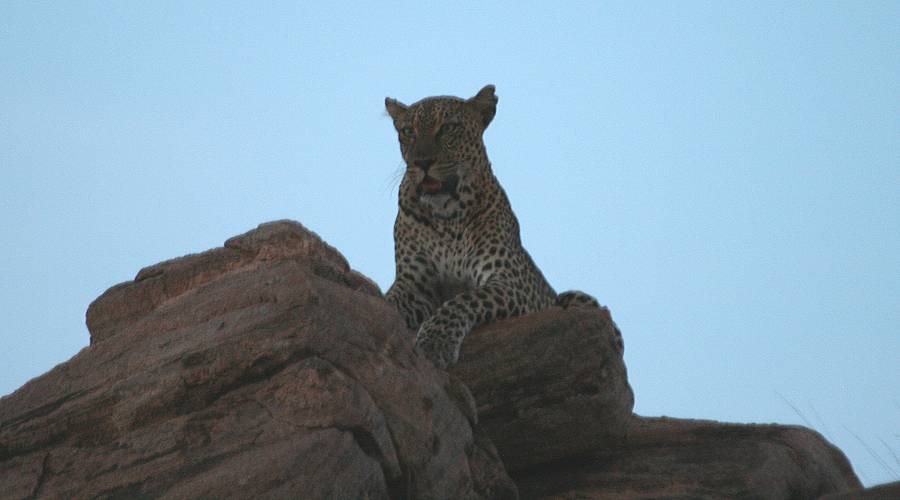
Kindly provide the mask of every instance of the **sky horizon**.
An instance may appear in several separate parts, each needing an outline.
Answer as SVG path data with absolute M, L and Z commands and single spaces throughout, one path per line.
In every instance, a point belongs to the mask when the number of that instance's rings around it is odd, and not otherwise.
M 111 286 L 132 279 L 141 267 L 223 245 L 224 240 L 271 220 L 296 219 L 342 253 L 352 266 L 387 290 L 394 278 L 392 229 L 402 160 L 383 104 L 386 95 L 407 103 L 432 95 L 470 96 L 491 82 L 499 97 L 497 115 L 484 135 L 489 157 L 519 219 L 524 245 L 556 290 L 583 289 L 609 307 L 624 336 L 626 364 L 638 414 L 742 422 L 794 424 L 812 427 L 845 452 L 865 485 L 900 480 L 900 123 L 897 112 L 900 101 L 900 2 L 728 4 L 693 2 L 583 2 L 560 6 L 413 2 L 377 6 L 357 3 L 226 6 L 211 2 L 48 4 L 10 2 L 0 5 L 0 241 L 5 259 L 0 260 L 0 310 L 6 320 L 0 363 L 0 394 L 7 394 L 88 346 L 84 315 L 89 303 Z

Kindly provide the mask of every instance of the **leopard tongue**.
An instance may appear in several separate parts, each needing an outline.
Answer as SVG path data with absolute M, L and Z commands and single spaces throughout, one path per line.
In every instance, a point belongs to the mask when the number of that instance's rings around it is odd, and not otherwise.
M 424 191 L 429 194 L 433 194 L 439 192 L 442 186 L 442 182 L 438 180 L 426 177 L 421 184 Z

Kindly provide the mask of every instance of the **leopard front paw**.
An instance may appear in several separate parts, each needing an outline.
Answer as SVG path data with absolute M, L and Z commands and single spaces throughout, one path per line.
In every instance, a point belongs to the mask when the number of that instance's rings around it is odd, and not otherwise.
M 419 329 L 416 340 L 416 345 L 425 356 L 438 368 L 445 369 L 450 365 L 457 361 L 461 344 L 462 336 L 457 332 L 453 331 L 453 327 L 439 325 L 435 322 L 431 321 L 426 321 Z
M 579 291 L 568 291 L 557 295 L 557 305 L 565 309 L 572 307 L 600 307 L 598 301 L 592 296 L 586 293 Z

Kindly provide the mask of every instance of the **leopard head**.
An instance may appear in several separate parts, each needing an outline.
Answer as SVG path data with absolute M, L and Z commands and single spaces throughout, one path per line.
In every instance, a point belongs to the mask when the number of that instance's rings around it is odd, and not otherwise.
M 407 106 L 392 98 L 385 98 L 385 105 L 399 137 L 401 153 L 407 167 L 400 189 L 400 203 L 403 208 L 424 217 L 444 219 L 459 217 L 474 209 L 482 195 L 482 187 L 493 178 L 482 137 L 483 133 L 495 115 L 497 100 L 494 85 L 487 85 L 469 100 L 447 96 L 429 97 Z

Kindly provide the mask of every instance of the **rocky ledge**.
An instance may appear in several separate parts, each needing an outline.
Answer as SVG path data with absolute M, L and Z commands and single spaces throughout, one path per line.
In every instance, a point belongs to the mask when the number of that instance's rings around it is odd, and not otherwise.
M 297 223 L 278 220 L 227 241 L 223 247 L 141 269 L 134 280 L 109 289 L 86 312 L 92 343 L 71 359 L 0 400 L 0 490 L 5 498 L 199 498 L 661 498 L 815 498 L 861 487 L 844 455 L 815 432 L 800 427 L 744 425 L 633 416 L 633 397 L 609 312 L 604 309 L 554 309 L 481 327 L 466 340 L 459 363 L 448 372 L 437 370 L 414 350 L 413 336 L 371 281 L 351 269 L 341 254 Z

